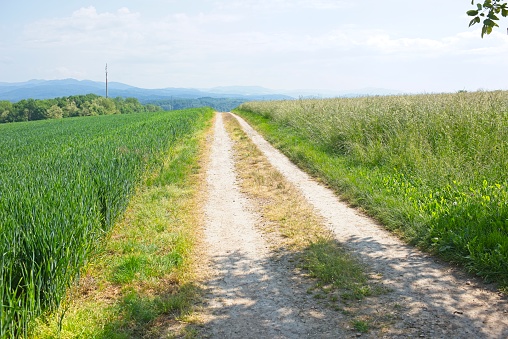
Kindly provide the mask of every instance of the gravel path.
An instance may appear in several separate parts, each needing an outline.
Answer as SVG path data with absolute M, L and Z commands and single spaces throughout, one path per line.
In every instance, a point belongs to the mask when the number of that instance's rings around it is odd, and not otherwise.
M 268 249 L 268 245 L 256 227 L 259 216 L 252 211 L 248 200 L 240 191 L 236 179 L 232 151 L 232 143 L 223 126 L 222 115 L 218 113 L 216 123 L 207 178 L 209 196 L 205 211 L 207 219 L 205 233 L 208 254 L 211 259 L 212 277 L 207 285 L 207 303 L 204 317 L 206 325 L 202 334 L 206 337 L 221 338 L 308 338 L 341 336 L 342 332 L 334 320 L 327 319 L 327 314 L 315 309 L 314 303 L 306 293 L 305 283 L 292 278 L 290 265 L 274 258 Z
M 344 316 L 337 312 L 331 313 L 317 305 L 306 293 L 306 283 L 291 275 L 291 265 L 274 259 L 256 226 L 260 218 L 252 210 L 247 198 L 240 193 L 236 180 L 230 140 L 222 125 L 222 114 L 217 114 L 210 166 L 208 172 L 209 198 L 206 208 L 207 225 L 205 233 L 213 276 L 208 285 L 208 300 L 205 310 L 205 336 L 233 338 L 241 337 L 258 338 L 299 338 L 308 337 L 329 338 L 352 337 L 351 331 L 344 329 Z M 390 327 L 379 333 L 361 334 L 365 337 L 405 338 L 410 337 L 445 338 L 508 338 L 508 301 L 487 286 L 401 242 L 370 219 L 345 205 L 329 190 L 315 182 L 270 145 L 241 119 L 237 117 L 242 127 L 277 170 L 296 186 L 325 219 L 338 240 L 344 244 L 381 277 L 382 283 L 390 288 L 391 292 L 364 301 L 366 307 L 374 314 L 389 307 L 398 309 Z

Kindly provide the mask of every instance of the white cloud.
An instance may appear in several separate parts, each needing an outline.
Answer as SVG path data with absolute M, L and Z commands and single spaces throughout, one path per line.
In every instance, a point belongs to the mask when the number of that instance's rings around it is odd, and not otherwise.
M 218 58 L 218 54 L 246 57 L 256 54 L 259 58 L 296 53 L 325 53 L 342 54 L 345 58 L 360 55 L 373 58 L 389 55 L 394 58 L 409 58 L 420 59 L 456 55 L 488 55 L 506 53 L 508 46 L 508 37 L 496 32 L 481 41 L 482 47 L 477 32 L 472 31 L 438 39 L 403 37 L 394 38 L 386 31 L 379 29 L 367 29 L 346 26 L 325 32 L 303 35 L 293 32 L 274 33 L 269 31 L 264 32 L 261 27 L 252 30 L 241 23 L 238 16 L 218 13 L 190 15 L 183 13 L 172 14 L 158 20 L 146 20 L 138 13 L 134 13 L 125 7 L 113 12 L 99 13 L 94 6 L 78 9 L 68 17 L 39 21 L 28 26 L 25 31 L 25 36 L 33 47 L 59 46 L 68 50 L 72 48 L 78 51 L 104 53 L 126 60 L 132 57 L 141 61 L 168 62 L 199 60 Z M 341 6 L 344 2 L 324 0 L 315 2 L 309 0 L 291 1 L 280 0 L 276 1 L 241 1 L 242 6 L 249 6 L 255 3 L 259 6 Z M 216 30 L 215 25 L 225 24 L 230 30 Z
M 304 28 L 298 27 L 299 21 L 290 16 L 278 15 L 287 9 L 338 9 L 348 5 L 343 1 L 321 0 L 247 0 L 227 2 L 228 10 L 221 10 L 221 6 L 193 13 L 181 9 L 149 17 L 124 7 L 114 11 L 99 11 L 94 7 L 83 7 L 65 17 L 40 20 L 26 26 L 20 48 L 26 49 L 25 61 L 35 54 L 49 78 L 61 77 L 98 78 L 89 74 L 96 72 L 102 78 L 103 63 L 109 61 L 113 76 L 124 76 L 115 80 L 148 87 L 175 85 L 180 86 L 192 86 L 191 81 L 199 84 L 227 79 L 233 83 L 236 78 L 243 76 L 243 81 L 261 85 L 284 88 L 284 83 L 297 87 L 296 81 L 328 82 L 332 87 L 347 79 L 364 79 L 373 83 L 386 81 L 385 70 L 388 66 L 397 68 L 401 60 L 410 72 L 428 62 L 428 67 L 438 59 L 443 63 L 454 60 L 475 65 L 484 65 L 490 60 L 502 61 L 508 53 L 508 37 L 497 31 L 481 40 L 479 31 L 470 31 L 438 37 L 414 36 L 384 28 L 373 28 L 335 23 L 312 30 L 317 21 L 309 21 Z M 245 14 L 248 9 L 268 10 L 269 15 L 263 20 L 263 13 Z M 266 27 L 274 17 L 282 19 L 277 25 Z M 0 56 L 0 63 L 13 60 Z M 259 16 L 260 20 L 247 20 L 247 14 L 252 19 Z M 299 11 L 300 19 L 308 11 Z M 358 73 L 366 68 L 363 78 Z M 367 71 L 365 64 L 373 65 Z M 273 16 L 272 9 L 279 13 Z M 348 74 L 354 67 L 356 72 Z
M 37 44 L 57 44 L 76 45 L 94 42 L 101 42 L 106 43 L 113 42 L 119 38 L 123 39 L 132 38 L 138 39 L 143 37 L 136 33 L 140 25 L 139 20 L 139 14 L 130 12 L 128 8 L 121 8 L 115 13 L 98 13 L 95 7 L 91 6 L 86 8 L 82 8 L 74 12 L 70 17 L 42 20 L 28 25 L 25 30 L 25 36 L 28 41 Z
M 367 30 L 351 28 L 347 28 L 329 32 L 323 35 L 309 38 L 309 45 L 313 45 L 316 49 L 330 49 L 335 48 L 350 51 L 352 50 L 363 51 L 373 56 L 378 55 L 390 55 L 394 57 L 398 57 L 433 58 L 443 56 L 468 55 L 505 55 L 508 51 L 508 37 L 498 32 L 492 34 L 484 40 L 481 40 L 476 32 L 464 32 L 451 36 L 434 39 L 405 37 L 403 38 L 394 38 L 388 32 L 381 30 Z

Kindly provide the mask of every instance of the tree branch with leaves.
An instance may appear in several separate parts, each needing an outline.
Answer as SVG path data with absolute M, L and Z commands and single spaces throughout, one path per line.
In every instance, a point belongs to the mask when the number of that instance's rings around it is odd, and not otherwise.
M 481 36 L 487 35 L 491 33 L 494 27 L 499 27 L 499 25 L 495 22 L 499 20 L 499 14 L 503 17 L 508 17 L 508 4 L 506 1 L 496 0 L 484 0 L 483 3 L 473 0 L 472 0 L 470 4 L 474 6 L 476 1 L 476 9 L 467 11 L 467 15 L 474 18 L 470 21 L 469 27 L 478 23 L 483 23 L 482 31 Z

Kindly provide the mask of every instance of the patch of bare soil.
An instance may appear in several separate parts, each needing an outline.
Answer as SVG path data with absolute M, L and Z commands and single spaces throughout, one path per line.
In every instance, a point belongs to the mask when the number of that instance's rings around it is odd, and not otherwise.
M 235 170 L 232 143 L 224 128 L 221 114 L 217 114 L 207 175 L 208 197 L 205 208 L 205 242 L 210 276 L 205 285 L 205 302 L 200 313 L 201 326 L 199 332 L 201 337 L 250 338 L 345 338 L 351 337 L 390 338 L 424 337 L 431 338 L 508 338 L 508 302 L 490 288 L 450 267 L 406 245 L 384 230 L 373 221 L 345 205 L 329 190 L 321 186 L 291 163 L 288 159 L 270 145 L 241 119 L 237 117 L 242 127 L 278 171 L 299 190 L 325 220 L 337 239 L 360 258 L 390 292 L 367 298 L 349 309 L 359 320 L 363 315 L 369 324 L 382 317 L 384 325 L 363 333 L 351 329 L 349 312 L 337 312 L 327 303 L 320 302 L 307 291 L 313 286 L 312 281 L 295 272 L 291 256 L 274 253 L 267 237 L 259 228 L 264 218 L 255 211 L 254 204 L 241 191 Z

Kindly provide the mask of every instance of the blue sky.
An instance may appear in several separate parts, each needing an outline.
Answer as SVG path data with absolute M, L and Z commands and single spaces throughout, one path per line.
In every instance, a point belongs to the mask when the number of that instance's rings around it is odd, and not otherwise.
M 98 1 L 94 0 L 38 1 L 2 1 L 0 7 L 0 82 L 19 82 L 34 79 L 56 79 L 71 78 L 104 81 L 104 66 L 107 61 L 110 80 L 147 88 L 181 87 L 204 88 L 235 85 L 260 86 L 275 89 L 316 89 L 340 91 L 374 87 L 411 92 L 454 92 L 458 90 L 508 89 L 508 69 L 504 64 L 508 56 L 507 20 L 501 22 L 497 31 L 481 40 L 479 27 L 468 28 L 469 19 L 464 13 L 471 8 L 469 0 L 426 1 L 386 0 L 345 1 L 339 0 L 192 0 L 147 0 L 141 1 L 119 0 Z

